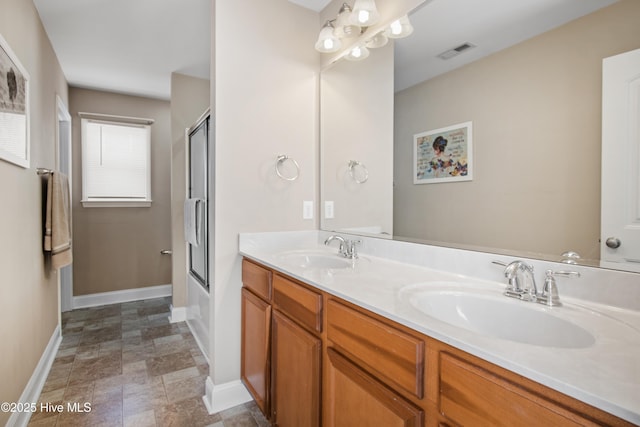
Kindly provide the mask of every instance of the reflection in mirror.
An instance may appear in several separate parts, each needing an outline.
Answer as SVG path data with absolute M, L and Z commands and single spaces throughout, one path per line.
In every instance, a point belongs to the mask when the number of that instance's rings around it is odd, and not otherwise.
M 397 239 L 434 243 L 544 259 L 561 260 L 561 254 L 574 251 L 597 265 L 600 255 L 600 196 L 602 59 L 640 47 L 640 3 L 634 0 L 598 1 L 526 2 L 540 6 L 532 15 L 520 14 L 520 20 L 479 28 L 478 23 L 489 23 L 488 13 L 478 20 L 469 0 L 435 1 L 426 4 L 410 16 L 415 28 L 413 35 L 396 43 L 396 90 L 394 102 L 393 173 L 393 236 Z M 473 122 L 474 174 L 472 181 L 415 185 L 413 181 L 413 135 L 467 121 Z M 422 47 L 420 57 L 434 58 L 431 66 L 426 68 L 418 61 L 405 60 L 399 69 L 399 57 L 413 54 L 405 51 L 419 39 L 427 39 L 429 48 Z M 477 46 L 447 61 L 435 58 L 440 53 L 466 42 Z M 322 229 L 338 230 L 341 212 L 351 207 L 336 209 L 334 222 L 322 221 Z M 325 136 L 326 125 L 321 123 L 323 158 L 335 148 Z M 518 43 L 512 46 L 491 44 L 504 33 Z M 494 0 L 493 11 L 526 3 Z M 322 172 L 323 201 L 327 192 L 326 169 L 323 161 Z M 349 222 L 348 229 L 368 224 L 362 213 L 363 223 Z M 463 25 L 465 11 L 469 11 L 470 25 Z M 536 29 L 526 25 L 529 21 L 539 24 Z M 376 121 L 370 119 L 367 126 L 375 126 Z M 325 115 L 323 103 L 321 121 Z
M 389 143 L 393 138 L 393 44 L 373 50 L 368 58 L 360 62 L 338 61 L 322 73 L 321 88 L 321 134 L 323 145 L 330 144 L 331 148 L 322 150 L 322 224 L 325 229 L 391 235 L 393 198 L 392 183 L 393 177 L 392 164 L 393 146 Z

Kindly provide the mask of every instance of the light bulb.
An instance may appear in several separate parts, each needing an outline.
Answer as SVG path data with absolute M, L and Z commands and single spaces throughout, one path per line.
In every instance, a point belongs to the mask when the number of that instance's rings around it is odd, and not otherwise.
M 401 33 L 402 29 L 402 25 L 401 25 L 399 20 L 395 20 L 397 21 L 392 22 L 390 26 L 390 30 L 392 35 L 397 35 Z
M 362 46 L 356 46 L 350 50 L 349 54 L 345 56 L 346 59 L 352 61 L 356 61 L 364 59 L 368 57 L 370 52 L 369 51 L 366 47 Z
M 356 0 L 353 8 L 351 18 L 353 23 L 362 27 L 370 26 L 378 22 L 379 18 L 379 14 L 374 0 Z
M 330 21 L 327 21 L 320 32 L 318 39 L 315 45 L 315 49 L 320 52 L 327 53 L 335 52 L 340 49 L 342 44 L 340 40 L 334 35 L 334 28 Z
M 358 12 L 357 19 L 358 23 L 363 24 L 365 24 L 369 22 L 371 14 L 369 11 L 365 10 L 362 10 Z
M 391 38 L 401 38 L 406 37 L 412 33 L 414 29 L 409 20 L 408 16 L 405 15 L 397 20 L 393 21 L 390 25 L 386 32 L 386 35 Z
M 381 31 L 371 38 L 365 41 L 365 46 L 368 48 L 377 48 L 385 46 L 388 42 L 388 38 L 387 37 L 384 33 L 385 32 Z
M 335 44 L 333 40 L 331 39 L 325 39 L 323 42 L 323 48 L 325 51 L 329 51 L 333 50 Z

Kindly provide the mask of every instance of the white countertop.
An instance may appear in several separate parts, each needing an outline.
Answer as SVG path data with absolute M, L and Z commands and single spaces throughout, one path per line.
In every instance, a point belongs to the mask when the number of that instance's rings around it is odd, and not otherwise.
M 595 343 L 585 348 L 566 348 L 544 347 L 500 339 L 476 333 L 444 323 L 417 310 L 408 302 L 415 289 L 428 289 L 444 283 L 477 288 L 500 295 L 504 287 L 504 283 L 427 268 L 408 263 L 394 261 L 362 252 L 360 258 L 350 268 L 303 268 L 289 261 L 284 254 L 311 251 L 326 254 L 337 254 L 337 250 L 320 245 L 318 241 L 323 235 L 298 235 L 289 233 L 287 237 L 274 239 L 274 233 L 240 235 L 240 253 L 244 256 L 436 339 L 538 382 L 636 424 L 640 424 L 640 312 L 561 296 L 564 307 L 547 308 L 537 304 L 513 300 L 517 304 L 534 304 L 542 310 L 554 310 L 553 314 L 582 326 L 595 337 Z M 513 326 L 524 329 L 536 328 L 535 324 L 519 324 L 518 319 L 513 319 Z

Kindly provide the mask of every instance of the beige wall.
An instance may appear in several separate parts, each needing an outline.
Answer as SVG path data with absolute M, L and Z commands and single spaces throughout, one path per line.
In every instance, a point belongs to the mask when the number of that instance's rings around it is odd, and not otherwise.
M 238 253 L 238 233 L 281 230 L 308 230 L 317 228 L 317 220 L 302 220 L 303 200 L 317 200 L 317 118 L 319 58 L 313 47 L 319 26 L 318 15 L 284 0 L 217 0 L 215 4 L 213 46 L 215 53 L 212 74 L 212 95 L 215 120 L 215 242 L 213 257 L 214 278 L 211 287 L 211 324 L 210 356 L 213 361 L 210 377 L 216 385 L 240 379 L 240 298 L 241 280 L 240 257 Z M 274 167 L 278 154 L 287 154 L 298 160 L 301 170 L 299 179 L 291 182 L 276 177 Z
M 400 92 L 396 96 L 394 168 L 395 172 L 394 231 L 395 235 L 492 247 L 517 249 L 558 255 L 571 248 L 589 259 L 599 257 L 601 114 L 601 70 L 603 58 L 640 47 L 640 1 L 626 0 L 469 65 Z M 473 182 L 421 185 L 412 184 L 412 141 L 415 133 L 473 120 L 474 168 Z
M 56 94 L 66 103 L 68 98 L 66 81 L 32 2 L 21 0 L 0 0 L 0 33 L 8 43 L 30 76 L 30 103 L 31 169 L 25 169 L 0 160 L 0 288 L 0 341 L 3 345 L 0 366 L 0 402 L 15 402 L 19 399 L 58 323 L 58 296 L 57 273 L 50 272 L 43 256 L 42 191 L 42 182 L 35 172 L 36 167 L 55 168 Z M 10 413 L 0 412 L 0 425 L 4 425 L 9 418 Z
M 73 121 L 73 173 L 76 178 L 73 193 L 74 273 L 74 296 L 168 284 L 171 282 L 171 257 L 159 254 L 161 250 L 171 249 L 171 211 L 170 194 L 171 128 L 170 103 L 166 101 L 77 88 L 70 88 L 70 111 Z M 151 173 L 152 205 L 148 208 L 85 208 L 81 206 L 82 186 L 80 120 L 77 112 L 83 112 L 151 118 L 156 121 L 151 127 Z
M 184 204 L 186 188 L 186 152 L 185 129 L 189 129 L 210 105 L 210 85 L 208 80 L 192 77 L 177 73 L 173 73 L 171 79 L 171 202 L 172 269 L 173 301 L 173 307 L 185 307 L 187 303 L 186 298 L 186 247 L 184 235 Z

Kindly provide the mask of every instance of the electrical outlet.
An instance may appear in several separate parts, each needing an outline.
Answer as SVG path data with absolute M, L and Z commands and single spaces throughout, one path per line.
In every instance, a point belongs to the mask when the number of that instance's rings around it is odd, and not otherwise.
M 324 215 L 325 219 L 333 219 L 334 217 L 334 202 L 332 201 L 325 201 L 324 208 Z
M 303 219 L 313 219 L 313 201 L 303 201 Z

